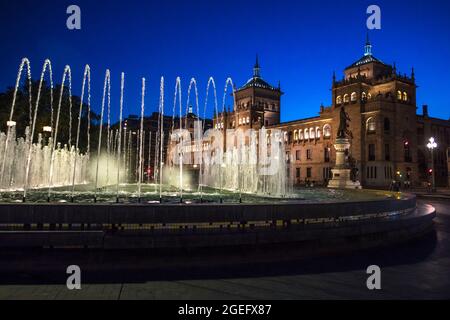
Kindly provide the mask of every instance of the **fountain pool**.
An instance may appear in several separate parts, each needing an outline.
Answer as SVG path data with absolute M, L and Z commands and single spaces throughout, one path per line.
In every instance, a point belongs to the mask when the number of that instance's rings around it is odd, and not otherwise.
M 315 202 L 322 202 L 326 203 L 335 202 L 380 200 L 385 199 L 393 199 L 401 197 L 401 193 L 373 190 L 339 190 L 324 188 L 299 188 L 294 190 L 287 196 L 283 197 L 269 196 L 265 194 L 242 193 L 242 203 L 257 203 L 286 202 L 296 201 L 300 203 Z M 240 195 L 232 190 L 224 190 L 220 193 L 218 189 L 203 186 L 202 201 L 206 203 L 219 203 L 221 198 L 224 203 L 238 203 Z M 129 203 L 137 203 L 139 198 L 137 184 L 120 184 L 119 189 L 119 202 L 124 204 Z M 141 184 L 141 203 L 148 204 L 159 203 L 159 184 Z M 93 184 L 85 184 L 76 186 L 76 190 L 74 194 L 74 203 L 94 203 Z M 117 201 L 116 196 L 117 192 L 116 185 L 101 187 L 97 193 L 97 203 L 113 203 Z M 72 191 L 71 187 L 55 187 L 52 193 L 51 202 L 63 203 L 66 202 L 71 202 Z M 162 195 L 163 203 L 179 203 L 179 198 L 178 187 L 167 185 L 162 185 Z M 47 202 L 47 188 L 29 189 L 27 202 L 34 203 L 43 203 Z M 22 202 L 22 190 L 0 192 L 0 202 L 9 203 Z M 183 192 L 183 203 L 187 204 L 200 203 L 200 192 L 186 188 Z

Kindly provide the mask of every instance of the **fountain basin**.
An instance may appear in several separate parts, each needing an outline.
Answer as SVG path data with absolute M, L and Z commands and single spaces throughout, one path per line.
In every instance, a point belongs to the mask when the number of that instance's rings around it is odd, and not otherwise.
M 347 242 L 352 243 L 366 243 L 364 239 L 381 244 L 394 241 L 402 241 L 421 235 L 430 229 L 435 213 L 434 208 L 427 206 L 417 207 L 415 195 L 406 194 L 391 194 L 394 196 L 357 201 L 309 201 L 295 200 L 275 201 L 264 203 L 201 203 L 183 204 L 167 203 L 163 204 L 111 203 L 84 204 L 80 203 L 0 203 L 0 247 L 84 247 L 105 249 L 166 248 L 187 248 L 218 247 L 242 245 L 261 245 L 275 243 L 293 243 L 312 242 L 316 245 L 325 241 L 329 243 Z

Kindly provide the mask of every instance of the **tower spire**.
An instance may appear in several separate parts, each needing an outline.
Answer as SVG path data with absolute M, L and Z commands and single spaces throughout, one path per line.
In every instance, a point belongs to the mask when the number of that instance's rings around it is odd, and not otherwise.
M 367 56 L 371 56 L 372 54 L 372 46 L 369 38 L 369 34 L 367 31 L 366 38 L 365 51 L 364 55 Z
M 259 78 L 260 76 L 260 68 L 258 54 L 256 56 L 256 60 L 253 70 L 253 75 L 255 78 Z

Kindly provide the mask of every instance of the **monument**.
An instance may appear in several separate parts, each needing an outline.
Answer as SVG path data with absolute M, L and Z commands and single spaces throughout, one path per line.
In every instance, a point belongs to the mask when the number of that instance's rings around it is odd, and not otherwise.
M 347 123 L 350 119 L 345 111 L 344 106 L 342 106 L 340 112 L 340 121 L 335 144 L 333 145 L 336 150 L 336 161 L 335 166 L 332 170 L 332 178 L 329 182 L 328 187 L 330 188 L 349 189 L 361 189 L 361 185 L 359 181 L 351 179 L 351 169 L 346 159 L 345 154 L 346 150 L 348 150 L 351 144 L 349 139 L 352 135 L 348 128 L 348 123 Z

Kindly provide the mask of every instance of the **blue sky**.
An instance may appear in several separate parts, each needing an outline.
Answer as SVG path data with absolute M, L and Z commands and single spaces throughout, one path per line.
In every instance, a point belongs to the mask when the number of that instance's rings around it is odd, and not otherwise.
M 126 72 L 125 114 L 139 114 L 141 77 L 147 77 L 146 115 L 157 109 L 160 77 L 166 78 L 166 109 L 172 109 L 175 78 L 180 75 L 183 86 L 183 104 L 186 104 L 187 87 L 191 76 L 197 79 L 201 104 L 204 98 L 208 77 L 213 76 L 217 83 L 220 102 L 226 78 L 231 76 L 237 86 L 242 85 L 251 75 L 256 53 L 259 54 L 263 78 L 275 86 L 280 81 L 285 94 L 282 99 L 282 120 L 287 121 L 316 115 L 321 103 L 328 106 L 331 102 L 330 89 L 333 69 L 341 77 L 344 68 L 362 56 L 366 32 L 366 8 L 371 4 L 380 5 L 382 12 L 382 30 L 370 31 L 374 55 L 386 63 L 396 62 L 398 70 L 409 74 L 414 65 L 418 86 L 417 105 L 428 104 L 432 116 L 448 119 L 450 115 L 448 92 L 450 88 L 450 1 L 355 1 L 298 1 L 238 0 L 218 1 L 214 0 L 168 1 L 163 0 L 93 1 L 28 0 L 19 2 L 2 1 L 0 5 L 0 36 L 2 43 L 0 54 L 0 91 L 14 84 L 18 66 L 22 57 L 31 59 L 33 76 L 37 78 L 45 58 L 50 58 L 53 64 L 55 82 L 60 82 L 65 64 L 72 67 L 75 94 L 80 95 L 82 75 L 85 63 L 92 68 L 92 107 L 99 111 L 105 69 L 110 68 L 112 75 L 112 106 L 114 116 L 118 115 L 120 72 Z M 82 15 L 82 31 L 71 31 L 66 28 L 66 8 L 71 4 L 80 5 Z

